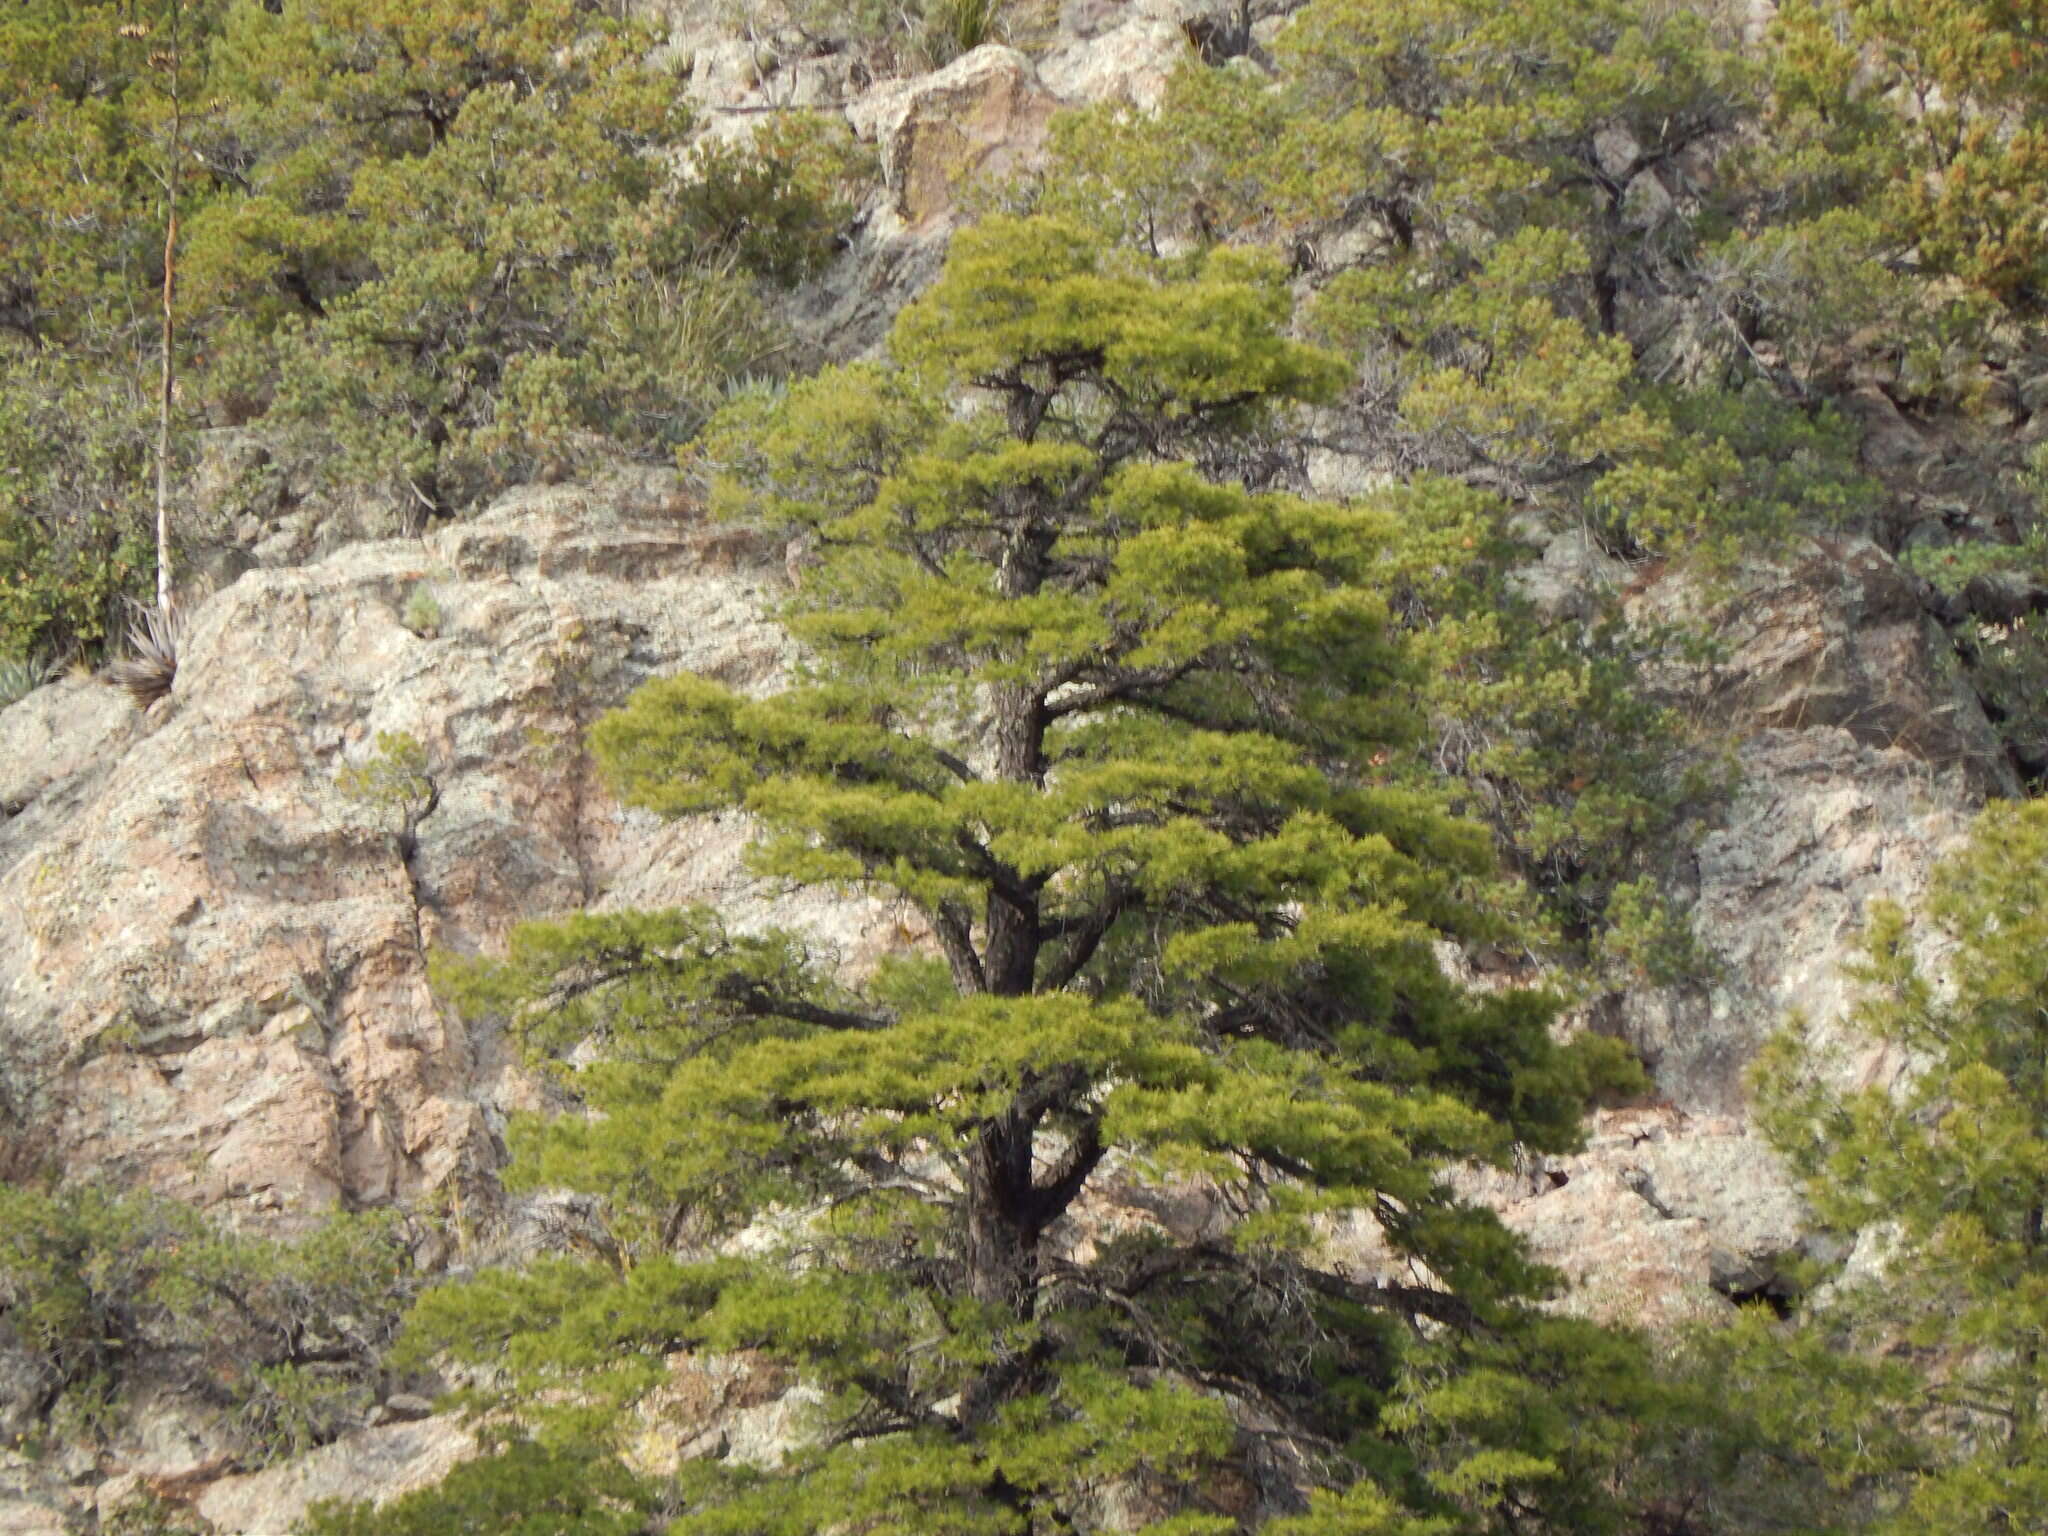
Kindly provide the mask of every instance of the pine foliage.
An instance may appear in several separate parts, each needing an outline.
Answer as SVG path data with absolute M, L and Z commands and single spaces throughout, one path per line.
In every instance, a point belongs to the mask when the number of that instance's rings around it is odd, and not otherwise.
M 1787 1339 L 1755 1320 L 1737 1355 L 1763 1380 L 1758 1392 L 1781 1438 L 1870 1505 L 1874 1531 L 1987 1531 L 2030 1529 L 2048 1503 L 2048 1357 L 2048 985 L 2048 803 L 1994 804 L 1979 820 L 1968 844 L 1943 866 L 1916 923 L 1894 904 L 1878 904 L 1863 939 L 1862 998 L 1846 1015 L 1844 1049 L 1830 1055 L 1789 1031 L 1759 1061 L 1756 1077 L 1763 1126 L 1796 1168 L 1819 1221 L 1843 1234 L 1862 1232 L 1866 1260 L 1816 1295 L 1802 1328 Z M 1844 1051 L 1885 1051 L 1900 1080 L 1843 1092 Z M 1932 943 L 1939 969 L 1915 956 Z
M 1597 1529 L 1593 1434 L 1540 1409 L 1574 1328 L 1526 1309 L 1545 1282 L 1491 1217 L 1451 1194 L 1450 1166 L 1572 1144 L 1588 1092 L 1627 1077 L 1607 1042 L 1553 1043 L 1548 998 L 1521 989 L 1475 994 L 1445 976 L 1438 947 L 1488 928 L 1467 892 L 1489 874 L 1488 839 L 1418 792 L 1374 781 L 1373 754 L 1414 734 L 1415 660 L 1388 610 L 1399 528 L 1387 506 L 1322 504 L 1204 477 L 1200 457 L 1287 403 L 1324 398 L 1342 379 L 1331 357 L 1284 337 L 1291 301 L 1276 265 L 1232 250 L 1176 267 L 1119 254 L 1069 222 L 996 220 L 958 236 L 943 278 L 895 326 L 891 365 L 837 369 L 722 419 L 710 437 L 725 511 L 809 531 L 822 555 L 787 617 L 811 659 L 799 682 L 761 698 L 691 675 L 651 683 L 592 733 L 595 751 L 626 800 L 669 816 L 745 810 L 761 876 L 888 899 L 931 937 L 857 981 L 791 933 L 736 934 L 711 913 L 601 914 L 520 930 L 505 961 L 443 965 L 444 985 L 466 1008 L 507 1011 L 590 1112 L 523 1127 L 514 1176 L 603 1195 L 617 1246 L 609 1269 L 568 1263 L 440 1291 L 421 1308 L 419 1340 L 512 1370 L 531 1394 L 579 1383 L 535 1419 L 598 1434 L 679 1347 L 750 1348 L 788 1362 L 825 1394 L 817 1448 L 767 1479 L 702 1470 L 676 1531 L 1023 1532 L 1082 1522 L 1119 1488 L 1152 1500 L 1160 1531 L 1226 1530 L 1212 1476 L 1267 1442 L 1300 1484 L 1385 1485 L 1386 1513 Z M 1107 1189 L 1214 1191 L 1201 1231 L 1150 1223 L 1089 1234 L 1088 1201 Z M 1383 1274 L 1355 1274 L 1329 1256 L 1332 1222 L 1366 1211 L 1390 1248 Z M 1287 1529 L 1334 1532 L 1382 1498 L 1361 1488 Z M 714 1258 L 744 1235 L 758 1258 Z

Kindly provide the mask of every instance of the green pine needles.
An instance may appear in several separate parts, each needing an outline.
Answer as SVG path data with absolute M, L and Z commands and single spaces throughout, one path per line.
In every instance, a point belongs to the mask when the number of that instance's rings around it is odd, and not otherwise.
M 1727 1356 L 1751 1379 L 1750 1396 L 1784 1463 L 1807 1462 L 1863 1503 L 1862 1529 L 1885 1534 L 2039 1530 L 2048 1488 L 2048 1036 L 2048 801 L 1991 804 L 1962 848 L 1938 868 L 1916 921 L 1890 902 L 1873 904 L 1858 975 L 1866 990 L 1838 1023 L 1842 1042 L 1832 1054 L 1790 1027 L 1762 1055 L 1753 1074 L 1761 1124 L 1796 1172 L 1819 1220 L 1839 1234 L 1862 1232 L 1871 1257 L 1815 1292 L 1791 1330 L 1752 1316 Z M 1901 1082 L 1842 1089 L 1856 1074 L 1843 1046 L 1865 1055 L 1880 1047 L 1903 1069 Z M 1915 957 L 1934 937 L 1939 969 Z
M 1172 265 L 1113 251 L 1072 223 L 1001 218 L 959 234 L 943 278 L 897 322 L 890 365 L 848 367 L 729 409 L 706 440 L 724 511 L 807 532 L 820 556 L 786 615 L 811 660 L 785 690 L 756 698 L 690 675 L 649 684 L 593 731 L 593 750 L 624 799 L 666 815 L 745 810 L 762 876 L 899 901 L 930 942 L 859 978 L 788 933 L 738 934 L 708 911 L 595 914 L 519 930 L 503 962 L 441 961 L 445 993 L 469 1011 L 503 1013 L 588 1110 L 518 1127 L 512 1179 L 599 1194 L 611 1228 L 605 1255 L 453 1283 L 424 1300 L 412 1346 L 499 1368 L 507 1402 L 542 1442 L 598 1455 L 625 1442 L 669 1351 L 750 1349 L 788 1365 L 823 1394 L 813 1445 L 770 1474 L 696 1463 L 671 1491 L 676 1533 L 939 1533 L 1554 1530 L 1608 1529 L 1603 1479 L 1642 1379 L 1626 1347 L 1528 1305 L 1546 1282 L 1492 1216 L 1453 1196 L 1447 1169 L 1570 1144 L 1590 1092 L 1631 1078 L 1609 1041 L 1553 1042 L 1550 999 L 1529 990 L 1470 991 L 1445 976 L 1438 947 L 1483 932 L 1489 838 L 1373 767 L 1417 731 L 1417 664 L 1389 609 L 1402 529 L 1387 508 L 1251 493 L 1201 470 L 1280 407 L 1326 398 L 1342 381 L 1333 358 L 1285 337 L 1292 304 L 1282 267 L 1238 250 Z M 1200 1224 L 1118 1224 L 1096 1215 L 1112 1182 L 1124 1207 L 1172 1189 L 1213 1191 Z M 1388 1258 L 1371 1273 L 1333 1257 L 1333 1222 L 1356 1211 L 1378 1223 Z

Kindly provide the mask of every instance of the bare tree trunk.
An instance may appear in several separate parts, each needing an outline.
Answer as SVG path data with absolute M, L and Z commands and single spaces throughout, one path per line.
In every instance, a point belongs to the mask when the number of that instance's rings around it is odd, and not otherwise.
M 176 244 L 178 229 L 178 182 L 182 160 L 181 0 L 170 0 L 171 135 L 165 177 L 166 219 L 161 334 L 161 370 L 156 475 L 156 602 L 159 610 L 168 612 L 171 606 L 172 578 L 169 512 L 172 414 L 175 379 L 174 351 L 175 333 L 174 309 Z

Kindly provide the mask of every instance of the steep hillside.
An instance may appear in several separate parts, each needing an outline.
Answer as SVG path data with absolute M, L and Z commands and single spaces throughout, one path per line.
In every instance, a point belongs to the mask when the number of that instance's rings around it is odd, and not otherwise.
M 777 11 L 677 0 L 638 8 L 694 124 L 665 154 L 707 166 L 763 123 L 810 111 L 872 160 L 816 263 L 757 278 L 775 341 L 693 387 L 692 427 L 727 402 L 781 409 L 784 374 L 885 355 L 891 322 L 938 277 L 953 233 L 994 211 L 1071 200 L 1162 220 L 1142 241 L 1165 269 L 1210 238 L 1287 242 L 1301 330 L 1374 359 L 1342 397 L 1261 425 L 1200 464 L 1216 482 L 1348 501 L 1435 474 L 1498 499 L 1503 554 L 1495 594 L 1413 618 L 1443 676 L 1416 708 L 1440 737 L 1409 766 L 1494 830 L 1528 927 L 1444 958 L 1479 993 L 1552 979 L 1564 994 L 1555 1034 L 1624 1041 L 1645 1080 L 1588 1110 L 1583 1149 L 1460 1171 L 1455 1182 L 1565 1279 L 1556 1310 L 1664 1335 L 1760 1301 L 1789 1310 L 1815 1277 L 1881 1270 L 1884 1234 L 1823 1229 L 1752 1115 L 1748 1070 L 1792 1019 L 1848 1089 L 1910 1079 L 1916 1061 L 1846 1033 L 1869 902 L 1915 907 L 1987 799 L 2024 797 L 2048 762 L 2025 647 L 2048 590 L 2028 562 L 2032 492 L 2019 461 L 2040 436 L 2032 320 L 1989 323 L 1993 360 L 1938 360 L 1864 331 L 1801 359 L 1761 321 L 1739 336 L 1740 401 L 1770 396 L 1796 429 L 1644 428 L 1637 407 L 1672 380 L 1719 377 L 1725 335 L 1701 340 L 1708 282 L 1670 278 L 1660 207 L 1698 197 L 1766 135 L 1754 122 L 1655 150 L 1600 127 L 1616 188 L 1583 338 L 1484 311 L 1411 342 L 1404 294 L 1346 288 L 1353 255 L 1418 238 L 1362 192 L 1324 218 L 1293 217 L 1278 167 L 1227 170 L 1234 148 L 1190 128 L 1135 191 L 1102 168 L 1116 134 L 1272 78 L 1297 4 L 1175 0 L 1009 7 L 1004 35 L 939 46 L 940 5 L 860 29 L 807 3 Z M 82 665 L 0 709 L 0 1173 L 143 1190 L 201 1210 L 222 1229 L 289 1243 L 340 1211 L 402 1210 L 405 1290 L 556 1254 L 624 1263 L 590 1195 L 503 1183 L 515 1118 L 573 1107 L 572 1080 L 522 1049 L 491 1009 L 455 1007 L 429 965 L 500 954 L 517 924 L 564 914 L 711 905 L 736 935 L 795 929 L 824 975 L 858 981 L 944 949 L 918 904 L 750 872 L 751 821 L 736 810 L 666 819 L 619 800 L 586 735 L 648 680 L 689 673 L 760 698 L 801 677 L 808 656 L 776 616 L 819 567 L 823 534 L 711 514 L 711 465 L 572 431 L 562 452 L 490 460 L 470 507 L 422 491 L 417 465 L 337 483 L 333 445 L 229 410 L 194 430 L 179 556 L 187 630 L 170 696 L 144 712 Z M 448 1364 L 392 1366 L 348 1424 L 253 1449 L 246 1418 L 175 1363 L 134 1358 L 89 1425 L 42 1423 L 64 1394 L 25 1328 L 0 1341 L 0 1525 L 26 1536 L 179 1530 L 282 1536 L 320 1499 L 397 1499 L 489 1449 L 435 1391 L 492 1375 Z M 656 1480 L 693 1461 L 765 1468 L 814 1437 L 819 1389 L 770 1349 L 671 1351 L 662 1382 L 621 1413 L 624 1464 Z M 1113 1157 L 1046 1238 L 1056 1262 L 1082 1264 L 1122 1240 L 1218 1244 L 1237 1214 L 1215 1184 Z M 1456 716 L 1457 687 L 1519 674 L 1471 638 L 1490 603 L 1629 671 L 1620 727 L 1581 699 Z M 1201 1496 L 1245 1530 L 1306 1504 L 1311 1456 L 1292 1442 L 1268 1464 L 1247 1453 Z M 1657 810 L 1576 820 L 1626 753 L 1584 743 L 1654 713 Z M 1360 1210 L 1319 1229 L 1332 1263 L 1362 1286 L 1436 1282 Z M 1603 501 L 1584 467 L 1684 479 L 1681 448 L 1708 438 L 1731 457 L 1681 494 Z M 1130 1530 L 1174 1512 L 1135 1471 L 1100 1490 L 1087 1529 Z M 1533 357 L 1577 346 L 1557 375 L 1508 380 L 1469 361 L 1478 337 Z M 1567 742 L 1545 779 L 1491 766 L 1504 738 Z M 1792 509 L 1766 532 L 1720 540 L 1715 500 Z M 1427 424 L 1384 358 L 1429 358 Z M 1643 373 L 1561 427 L 1614 356 Z M 1482 253 L 1458 270 L 1484 299 L 1517 278 Z M 1625 928 L 1623 896 L 1654 890 L 1645 938 Z M 1460 203 L 1438 232 L 1447 245 L 1473 238 Z M 1755 46 L 1766 16 L 1715 19 Z M 765 1219 L 726 1251 L 769 1251 Z M 1269 1427 L 1231 1399 L 1248 1441 Z

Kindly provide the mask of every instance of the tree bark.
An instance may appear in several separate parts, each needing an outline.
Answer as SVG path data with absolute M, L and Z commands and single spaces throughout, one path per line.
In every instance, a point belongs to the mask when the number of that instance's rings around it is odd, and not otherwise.
M 982 1126 L 970 1166 L 967 1183 L 967 1259 L 970 1292 L 976 1299 L 1026 1321 L 1032 1316 L 1036 1273 L 1037 1233 L 1031 1214 L 1031 1130 L 1006 1113 Z
M 983 969 L 987 991 L 998 996 L 1028 996 L 1035 990 L 1037 962 L 1044 936 L 1034 887 L 1028 896 L 992 886 L 984 906 L 985 950 Z M 996 777 L 1006 782 L 1036 784 L 1042 780 L 1044 769 L 1044 740 L 1048 721 L 1045 707 L 1036 690 L 1025 684 L 1002 684 L 993 689 L 996 738 Z

